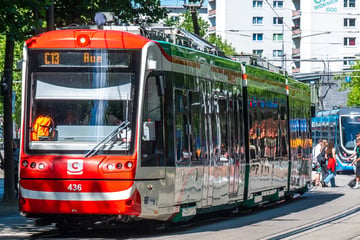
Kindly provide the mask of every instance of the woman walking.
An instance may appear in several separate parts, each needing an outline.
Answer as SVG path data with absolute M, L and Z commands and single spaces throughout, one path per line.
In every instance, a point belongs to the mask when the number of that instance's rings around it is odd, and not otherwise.
M 336 187 L 335 181 L 336 171 L 336 162 L 335 151 L 334 142 L 330 142 L 327 149 L 326 148 L 325 157 L 327 160 L 328 161 L 327 166 L 329 173 L 327 177 L 323 180 L 325 187 L 329 182 L 331 183 L 331 187 Z

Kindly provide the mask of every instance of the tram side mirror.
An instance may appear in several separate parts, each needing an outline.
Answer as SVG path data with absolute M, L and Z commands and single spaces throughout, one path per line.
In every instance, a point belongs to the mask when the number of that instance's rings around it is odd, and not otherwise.
M 155 131 L 155 122 L 147 121 L 148 122 L 143 122 L 143 133 L 142 140 L 145 141 L 152 141 L 156 140 Z

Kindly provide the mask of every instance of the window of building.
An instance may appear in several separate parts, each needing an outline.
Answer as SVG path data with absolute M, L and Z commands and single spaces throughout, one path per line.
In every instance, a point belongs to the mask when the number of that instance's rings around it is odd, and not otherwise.
M 273 50 L 273 57 L 282 57 L 283 53 L 282 55 L 282 50 Z
M 283 1 L 273 1 L 273 7 L 276 8 L 283 8 Z
M 356 19 L 354 18 L 344 18 L 344 27 L 355 27 L 356 21 Z
M 273 40 L 276 41 L 282 41 L 283 39 L 283 34 L 278 33 L 274 33 L 273 36 Z
M 355 8 L 355 4 L 356 0 L 344 0 L 344 7 Z
M 263 17 L 253 17 L 253 24 L 258 24 L 256 25 L 263 24 Z
M 273 20 L 273 24 L 283 24 L 283 17 L 274 17 Z
M 263 56 L 263 50 L 261 49 L 254 49 L 252 52 L 253 54 L 261 57 Z
M 263 0 L 253 0 L 253 8 L 262 8 L 263 6 Z
M 253 36 L 253 40 L 256 41 L 262 41 L 263 39 L 263 34 L 261 33 L 254 33 Z
M 355 59 L 357 58 L 353 57 L 344 57 L 343 59 L 343 63 L 344 67 L 349 67 L 355 65 Z
M 356 38 L 354 37 L 345 37 L 344 40 L 344 46 L 355 46 L 356 42 Z

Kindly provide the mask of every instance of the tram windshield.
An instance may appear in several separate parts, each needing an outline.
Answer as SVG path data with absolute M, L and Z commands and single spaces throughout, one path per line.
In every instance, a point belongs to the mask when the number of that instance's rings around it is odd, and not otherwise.
M 342 138 L 342 142 L 345 148 L 349 150 L 354 150 L 355 146 L 355 142 L 356 134 L 360 132 L 360 116 L 342 116 L 341 118 Z
M 29 151 L 35 150 L 48 151 L 54 153 L 68 151 L 82 153 L 90 151 L 106 139 L 105 144 L 101 144 L 101 149 L 97 149 L 97 152 L 112 153 L 127 151 L 131 149 L 135 124 L 132 123 L 134 110 L 134 86 L 137 73 L 131 66 L 131 55 L 120 52 L 111 54 L 117 56 L 116 63 L 109 64 L 106 60 L 108 53 L 90 53 L 90 56 L 98 54 L 95 59 L 102 60 L 98 64 L 89 62 L 86 66 L 79 64 L 84 61 L 84 52 L 68 53 L 60 53 L 60 57 L 65 56 L 69 58 L 69 54 L 74 57 L 73 61 L 74 65 L 59 62 L 50 66 L 41 64 L 41 56 L 32 72 L 30 67 L 30 75 L 31 87 L 28 93 L 31 97 L 27 99 L 30 107 L 26 118 L 29 128 L 27 135 Z M 44 58 L 49 62 L 53 61 L 51 57 Z M 39 58 L 38 54 L 29 59 Z M 76 60 L 77 55 L 83 58 Z M 112 133 L 112 138 L 107 140 Z

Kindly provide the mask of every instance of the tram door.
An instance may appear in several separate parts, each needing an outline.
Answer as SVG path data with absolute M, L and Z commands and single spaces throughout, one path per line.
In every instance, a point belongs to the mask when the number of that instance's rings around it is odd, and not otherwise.
M 182 199 L 183 195 L 187 197 L 187 199 L 201 199 L 202 179 L 201 138 L 200 110 L 201 106 L 200 99 L 200 94 L 198 90 L 175 89 L 175 115 L 176 137 L 176 172 L 177 180 L 175 188 L 178 195 L 177 199 Z
M 242 171 L 242 167 L 243 157 L 241 153 L 241 145 L 243 133 L 242 126 L 243 126 L 241 117 L 242 113 L 241 104 L 239 101 L 240 97 L 235 94 L 232 95 L 234 96 L 229 98 L 229 106 L 228 117 L 229 115 L 228 127 L 230 140 L 229 142 L 232 147 L 231 153 L 230 168 L 229 192 L 229 197 L 236 196 L 239 190 L 239 186 L 240 176 Z
M 213 190 L 213 184 L 211 170 L 210 165 L 211 163 L 210 159 L 213 154 L 213 145 L 211 139 L 212 139 L 211 116 L 211 110 L 212 108 L 210 91 L 211 87 L 211 83 L 205 80 L 201 82 L 201 115 L 200 113 L 201 119 L 201 126 L 202 132 L 201 130 L 202 142 L 201 146 L 202 148 L 202 153 L 201 157 L 202 157 L 204 173 L 203 173 L 202 196 L 202 205 L 207 206 L 212 204 Z

